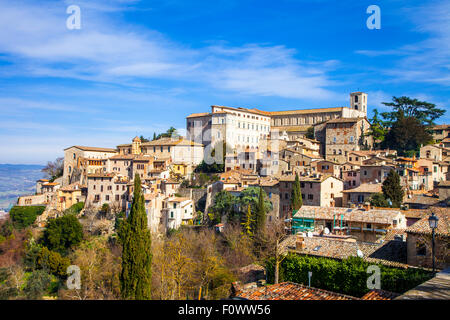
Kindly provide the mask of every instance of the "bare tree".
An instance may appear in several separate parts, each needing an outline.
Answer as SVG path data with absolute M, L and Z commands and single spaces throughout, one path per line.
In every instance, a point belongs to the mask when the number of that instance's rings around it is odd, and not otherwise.
M 64 163 L 64 159 L 63 157 L 59 157 L 54 161 L 48 161 L 47 164 L 41 171 L 47 174 L 47 177 L 52 181 L 59 177 L 63 176 Z

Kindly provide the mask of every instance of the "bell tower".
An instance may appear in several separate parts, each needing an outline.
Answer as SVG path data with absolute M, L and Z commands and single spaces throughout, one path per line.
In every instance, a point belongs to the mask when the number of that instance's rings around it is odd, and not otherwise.
M 367 114 L 367 94 L 363 92 L 354 92 L 350 93 L 350 109 L 359 111 L 361 116 L 366 116 Z
M 136 136 L 132 141 L 132 154 L 137 155 L 139 155 L 141 152 L 141 140 L 140 138 Z

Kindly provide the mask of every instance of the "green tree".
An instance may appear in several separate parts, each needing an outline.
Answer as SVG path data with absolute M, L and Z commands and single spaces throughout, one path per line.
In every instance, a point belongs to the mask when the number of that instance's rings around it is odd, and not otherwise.
M 295 180 L 292 190 L 291 202 L 292 210 L 295 211 L 296 211 L 301 208 L 302 204 L 302 200 L 301 187 L 298 175 L 296 172 Z
M 387 134 L 387 129 L 385 124 L 379 117 L 379 113 L 377 109 L 373 110 L 374 114 L 373 116 L 370 120 L 370 124 L 371 124 L 368 134 L 373 137 L 374 140 L 374 144 L 378 146 L 379 145 L 385 140 L 386 132 Z
M 266 220 L 266 214 L 267 212 L 265 204 L 265 194 L 262 188 L 259 188 L 259 194 L 258 201 L 256 206 L 254 228 L 254 233 L 264 233 Z
M 251 210 L 251 206 L 252 205 L 248 204 L 247 209 L 247 213 L 246 215 L 243 223 L 241 223 L 243 227 L 244 233 L 249 236 L 253 236 L 253 225 L 255 220 L 253 219 L 253 215 Z
M 433 138 L 427 131 L 426 127 L 421 124 L 419 120 L 413 117 L 405 117 L 401 116 L 392 126 L 386 135 L 385 139 L 381 145 L 383 148 L 396 149 L 399 155 L 406 155 L 412 152 L 416 152 L 420 149 L 421 145 L 425 145 L 432 142 Z
M 143 135 L 142 135 L 139 137 L 142 143 L 149 142 L 150 140 L 143 137 Z
M 385 199 L 390 199 L 392 202 L 392 207 L 399 208 L 403 200 L 404 192 L 403 188 L 400 184 L 400 177 L 395 170 L 391 169 L 391 170 L 384 181 L 382 185 L 382 191 Z
M 63 257 L 57 252 L 49 250 L 47 247 L 43 247 L 40 251 L 37 260 L 37 265 L 41 268 L 53 274 L 58 277 L 65 278 L 66 276 L 67 269 L 70 264 L 70 259 Z
M 390 126 L 400 118 L 413 118 L 418 119 L 419 123 L 427 127 L 433 126 L 435 120 L 442 116 L 446 110 L 437 108 L 435 104 L 410 98 L 405 96 L 399 97 L 392 96 L 393 102 L 381 102 L 386 106 L 392 107 L 394 111 L 388 112 L 383 112 L 382 115 L 387 121 L 387 124 Z
M 136 173 L 134 183 L 134 191 L 132 204 L 129 216 L 125 221 L 121 232 L 124 234 L 121 236 L 123 249 L 122 258 L 122 271 L 120 276 L 121 290 L 121 294 L 124 299 L 128 299 L 147 300 L 151 298 L 151 265 L 152 261 L 151 246 L 151 235 L 147 225 L 147 217 L 145 209 L 144 197 L 141 188 L 141 181 L 139 175 Z
M 40 216 L 45 210 L 45 206 L 13 206 L 10 211 L 10 216 L 14 226 L 14 228 L 18 229 L 22 229 L 33 224 L 39 214 Z
M 226 190 L 222 190 L 215 195 L 214 200 L 214 205 L 210 206 L 208 215 L 210 219 L 210 221 L 214 224 L 220 223 L 222 216 L 228 215 L 229 219 L 233 219 L 235 213 L 235 205 L 237 200 L 235 196 L 234 196 Z
M 315 136 L 314 127 L 309 127 L 308 126 L 307 131 L 305 135 L 306 138 L 311 139 L 315 139 Z
M 389 204 L 385 197 L 383 193 L 374 193 L 370 198 L 370 205 L 376 207 L 389 207 Z
M 44 270 L 41 269 L 33 271 L 26 284 L 23 290 L 25 294 L 28 299 L 32 299 L 34 300 L 41 299 L 42 297 L 48 289 L 51 282 L 51 276 Z
M 52 219 L 48 223 L 46 228 L 44 232 L 43 241 L 45 246 L 46 246 L 51 250 L 58 252 L 63 255 L 67 254 L 68 249 L 72 246 L 80 243 L 83 237 L 83 229 L 81 224 L 78 220 L 75 215 L 66 215 L 58 218 Z

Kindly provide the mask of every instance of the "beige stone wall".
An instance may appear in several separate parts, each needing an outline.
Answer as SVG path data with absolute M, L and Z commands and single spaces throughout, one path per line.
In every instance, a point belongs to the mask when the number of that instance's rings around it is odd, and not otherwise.
M 86 201 L 86 206 L 101 207 L 105 202 L 111 206 L 118 206 L 124 209 L 126 204 L 128 194 L 128 190 L 127 183 L 120 183 L 113 177 L 89 177 L 87 186 L 88 188 L 88 193 Z

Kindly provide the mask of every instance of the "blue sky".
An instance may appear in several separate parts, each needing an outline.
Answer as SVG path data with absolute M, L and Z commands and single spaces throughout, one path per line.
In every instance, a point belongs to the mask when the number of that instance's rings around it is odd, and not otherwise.
M 360 90 L 368 93 L 369 110 L 385 110 L 381 102 L 390 101 L 392 96 L 405 95 L 434 103 L 447 110 L 450 103 L 450 1 L 367 1 L 283 0 L 273 1 L 219 0 L 211 1 L 189 0 L 144 1 L 132 0 L 98 0 L 50 1 L 0 0 L 0 163 L 26 163 L 41 164 L 63 155 L 63 148 L 76 144 L 109 147 L 128 142 L 136 135 L 151 136 L 172 126 L 184 130 L 186 116 L 191 113 L 209 111 L 212 104 L 275 110 L 344 106 L 349 104 L 348 92 Z M 369 30 L 366 26 L 367 6 L 377 4 L 381 10 L 381 30 Z M 66 29 L 67 8 L 72 3 L 81 8 L 81 30 Z M 450 123 L 450 114 L 446 114 L 438 123 Z

